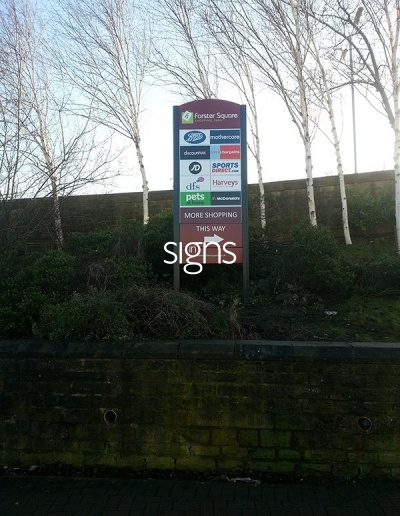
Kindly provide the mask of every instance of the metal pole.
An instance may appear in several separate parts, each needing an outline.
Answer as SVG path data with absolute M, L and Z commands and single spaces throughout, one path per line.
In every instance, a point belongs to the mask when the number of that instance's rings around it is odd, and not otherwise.
M 178 244 L 177 250 L 178 254 L 178 258 L 173 267 L 173 272 L 174 290 L 180 290 L 180 268 L 179 235 L 179 229 L 180 195 L 180 188 L 179 181 L 180 181 L 179 164 L 179 106 L 173 106 L 173 125 L 174 147 L 173 158 L 174 174 L 173 197 L 173 228 L 174 242 Z
M 247 172 L 247 123 L 246 106 L 242 104 L 240 108 L 241 126 L 241 162 L 242 194 L 242 233 L 243 247 L 242 251 L 243 261 L 242 265 L 243 275 L 243 297 L 244 305 L 249 305 L 249 248 L 248 225 L 248 195 Z
M 354 173 L 358 173 L 357 160 L 357 151 L 356 128 L 356 124 L 355 101 L 354 77 L 353 61 L 352 42 L 351 35 L 349 38 L 350 66 L 351 76 L 351 87 L 352 109 L 353 135 L 353 143 L 354 165 Z

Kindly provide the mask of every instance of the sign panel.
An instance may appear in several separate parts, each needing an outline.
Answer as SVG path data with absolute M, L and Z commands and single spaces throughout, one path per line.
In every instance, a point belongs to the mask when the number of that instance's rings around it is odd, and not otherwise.
M 216 263 L 225 256 L 230 263 L 243 263 L 243 202 L 243 193 L 244 187 L 247 195 L 247 185 L 245 108 L 236 103 L 214 99 L 209 99 L 186 103 L 176 108 L 174 136 L 175 153 L 174 198 L 179 207 L 175 207 L 175 217 L 179 220 L 175 234 L 182 246 L 181 262 Z M 185 252 L 185 247 L 191 243 L 197 243 L 190 252 Z
M 184 246 L 185 245 L 191 242 L 199 242 L 203 244 L 207 242 L 212 242 L 219 243 L 221 247 L 228 242 L 233 242 L 238 247 L 242 248 L 242 231 L 241 224 L 229 224 L 215 223 L 203 224 L 197 223 L 199 224 L 180 224 L 180 240 Z M 233 246 L 227 244 L 229 248 Z
M 181 264 L 188 263 L 189 258 L 191 263 L 222 264 L 243 263 L 243 248 L 228 247 L 224 248 L 220 248 L 220 252 L 216 247 L 211 245 L 207 247 L 205 253 L 202 249 L 199 255 L 197 247 L 192 245 L 192 248 L 189 247 L 188 254 L 183 247 Z
M 242 209 L 233 207 L 225 208 L 216 207 L 212 209 L 208 208 L 180 208 L 180 216 L 179 220 L 180 224 L 196 223 L 194 224 L 203 223 L 231 223 L 240 224 L 242 221 Z

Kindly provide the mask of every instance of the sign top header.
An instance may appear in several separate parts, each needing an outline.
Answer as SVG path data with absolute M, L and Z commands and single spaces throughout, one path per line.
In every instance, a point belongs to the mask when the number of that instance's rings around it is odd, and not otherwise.
M 240 104 L 222 100 L 214 99 L 206 99 L 202 100 L 192 101 L 179 106 L 179 129 L 218 129 L 239 128 L 241 123 L 240 116 Z

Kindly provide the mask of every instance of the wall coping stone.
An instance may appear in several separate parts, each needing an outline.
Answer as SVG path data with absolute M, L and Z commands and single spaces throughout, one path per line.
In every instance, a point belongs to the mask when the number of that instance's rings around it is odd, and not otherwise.
M 334 360 L 342 359 L 359 361 L 364 360 L 388 360 L 400 362 L 400 343 L 326 342 L 231 340 L 213 340 L 193 339 L 191 340 L 126 342 L 78 342 L 27 340 L 0 340 L 0 358 L 70 358 L 93 359 L 127 359 L 131 358 L 152 359 L 156 358 L 201 360 L 208 359 L 250 360 L 285 359 L 311 359 Z

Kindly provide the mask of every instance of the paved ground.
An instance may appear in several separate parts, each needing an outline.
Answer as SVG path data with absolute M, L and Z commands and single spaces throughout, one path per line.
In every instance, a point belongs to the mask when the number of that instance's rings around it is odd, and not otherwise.
M 251 485 L 237 482 L 221 481 L 202 482 L 169 480 L 96 479 L 87 478 L 0 476 L 0 515 L 36 515 L 40 516 L 57 515 L 82 516 L 87 515 L 106 516 L 167 516 L 239 516 L 343 515 L 400 516 L 400 482 L 384 481 L 362 481 L 345 485 L 322 486 L 304 485 Z

